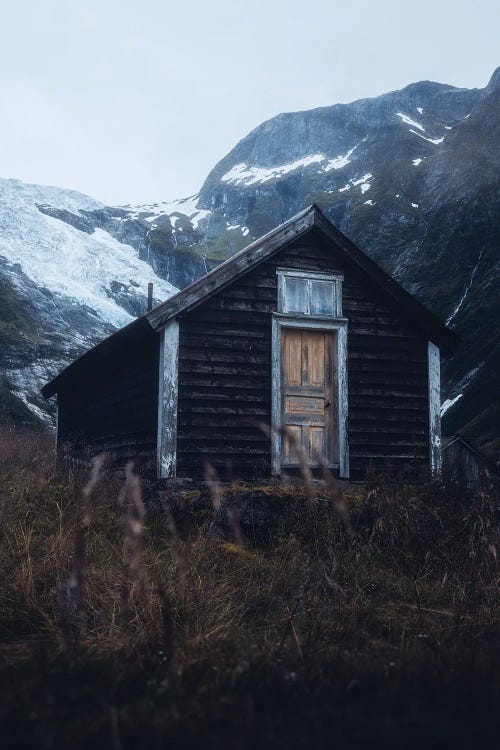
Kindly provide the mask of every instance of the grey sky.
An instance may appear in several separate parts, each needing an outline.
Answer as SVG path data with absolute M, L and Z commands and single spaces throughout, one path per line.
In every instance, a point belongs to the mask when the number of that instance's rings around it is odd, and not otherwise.
M 180 197 L 196 192 L 212 166 L 253 127 L 279 112 L 311 108 L 383 93 L 417 80 L 431 79 L 466 87 L 483 87 L 499 62 L 500 3 L 496 0 L 417 0 L 309 0 L 224 0 L 177 2 L 147 0 L 0 0 L 0 176 L 76 188 L 108 203 L 139 202 Z

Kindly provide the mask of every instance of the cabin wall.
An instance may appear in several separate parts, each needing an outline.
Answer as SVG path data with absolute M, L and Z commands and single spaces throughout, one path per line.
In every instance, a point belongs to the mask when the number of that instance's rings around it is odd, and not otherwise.
M 411 468 L 413 475 L 429 468 L 429 441 L 427 340 L 404 321 L 399 312 L 354 271 L 339 260 L 324 239 L 312 232 L 305 238 L 297 240 L 180 319 L 177 466 L 178 476 L 201 476 L 204 462 L 211 462 L 223 477 L 259 478 L 271 474 L 271 441 L 255 424 L 271 424 L 271 315 L 277 308 L 277 267 L 343 273 L 343 291 L 343 316 L 348 319 L 348 379 L 349 407 L 348 431 L 351 479 L 364 479 L 369 470 L 399 472 Z
M 95 365 L 92 370 L 72 383 L 72 387 L 62 390 L 58 395 L 58 433 L 57 446 L 59 455 L 70 454 L 74 458 L 84 461 L 97 454 L 107 452 L 117 464 L 133 459 L 137 468 L 146 467 L 155 473 L 157 430 L 159 356 L 159 336 L 153 333 L 122 354 L 106 360 L 105 365 Z

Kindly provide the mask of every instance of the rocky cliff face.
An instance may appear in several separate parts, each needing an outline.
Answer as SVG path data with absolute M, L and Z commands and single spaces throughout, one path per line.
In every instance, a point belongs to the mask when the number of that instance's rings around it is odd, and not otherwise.
M 335 224 L 455 330 L 463 341 L 456 355 L 444 364 L 445 431 L 462 430 L 494 451 L 500 449 L 498 426 L 500 407 L 497 378 L 500 364 L 499 327 L 500 301 L 497 228 L 499 216 L 498 168 L 500 68 L 484 90 L 465 90 L 425 81 L 379 97 L 304 112 L 281 114 L 250 132 L 209 174 L 199 194 L 188 199 L 140 206 L 107 207 L 76 193 L 6 181 L 0 181 L 0 270 L 11 301 L 0 315 L 0 335 L 9 338 L 0 362 L 4 375 L 4 394 L 16 393 L 35 410 L 45 408 L 34 394 L 39 383 L 81 350 L 144 309 L 147 281 L 154 281 L 157 300 L 186 285 L 221 260 L 310 203 L 317 202 Z

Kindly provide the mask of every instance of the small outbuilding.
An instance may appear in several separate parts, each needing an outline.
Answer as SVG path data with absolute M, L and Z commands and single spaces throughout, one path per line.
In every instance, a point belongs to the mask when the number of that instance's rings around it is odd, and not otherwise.
M 455 482 L 468 487 L 475 487 L 480 483 L 481 470 L 484 463 L 484 459 L 480 452 L 460 435 L 454 435 L 449 437 L 444 437 L 442 441 L 442 469 L 444 478 L 451 482 Z
M 131 459 L 158 478 L 203 476 L 205 464 L 210 462 L 222 477 L 261 479 L 299 468 L 298 444 L 313 470 L 325 462 L 340 478 L 363 479 L 368 470 L 421 474 L 439 472 L 441 461 L 440 422 L 440 350 L 449 351 L 455 346 L 454 334 L 327 220 L 314 204 L 253 243 L 168 300 L 120 330 L 80 357 L 43 388 L 44 397 L 58 396 L 57 450 L 81 461 L 107 451 L 117 462 Z

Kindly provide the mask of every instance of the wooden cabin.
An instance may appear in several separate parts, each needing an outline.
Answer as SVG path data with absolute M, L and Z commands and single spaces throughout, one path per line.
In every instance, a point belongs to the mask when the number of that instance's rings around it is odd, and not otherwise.
M 298 443 L 312 468 L 324 461 L 342 478 L 363 479 L 368 471 L 438 473 L 441 460 L 440 427 L 440 350 L 449 351 L 456 342 L 449 330 L 328 221 L 314 204 L 239 252 L 194 283 L 85 353 L 43 388 L 44 397 L 58 396 L 57 449 L 81 461 L 105 451 L 117 461 L 130 460 L 160 478 L 203 476 L 207 461 L 224 477 L 259 479 L 299 468 Z
M 442 463 L 443 475 L 446 480 L 468 487 L 476 487 L 480 484 L 481 471 L 484 460 L 480 452 L 460 435 L 454 435 L 449 437 L 444 437 L 442 441 Z

